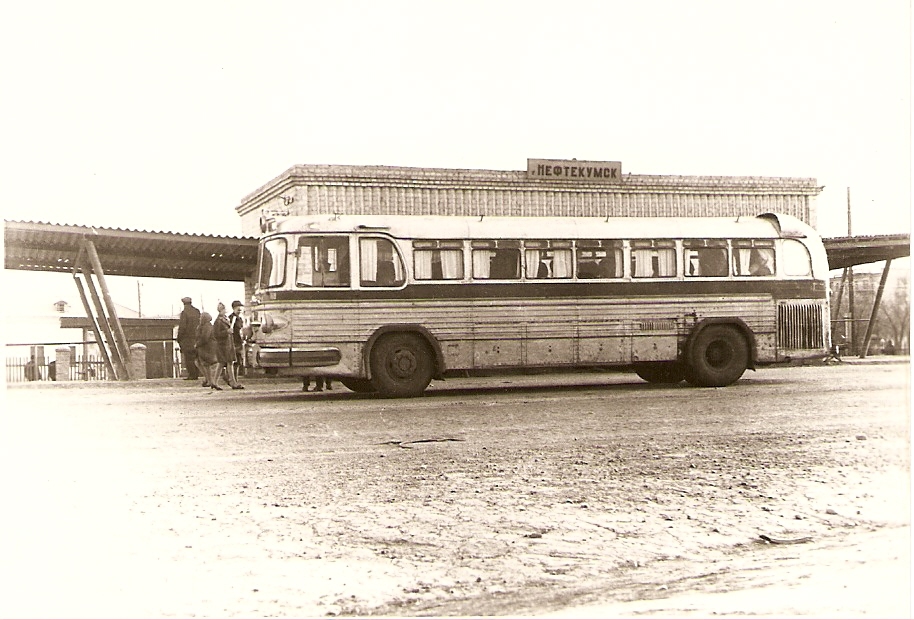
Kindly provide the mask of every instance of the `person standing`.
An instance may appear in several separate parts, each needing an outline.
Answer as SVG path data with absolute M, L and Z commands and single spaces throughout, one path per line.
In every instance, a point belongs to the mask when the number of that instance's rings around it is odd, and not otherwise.
M 35 360 L 34 354 L 26 364 L 24 370 L 26 381 L 34 381 L 40 378 L 39 370 Z
M 226 306 L 220 301 L 217 306 L 217 315 L 213 324 L 213 334 L 216 344 L 216 353 L 218 364 L 216 371 L 216 379 L 225 369 L 226 379 L 232 389 L 245 389 L 236 381 L 234 368 L 235 350 L 232 338 L 231 324 L 226 314 Z
M 244 367 L 244 340 L 243 335 L 244 319 L 243 314 L 244 305 L 237 300 L 232 302 L 232 312 L 230 319 L 233 347 L 234 347 L 234 361 L 235 375 L 236 379 L 245 374 Z
M 312 377 L 308 376 L 303 377 L 303 384 L 302 391 L 309 392 L 307 391 L 321 392 L 325 388 L 332 391 L 331 379 L 328 377 L 319 376 L 313 377 L 315 383 L 314 389 L 310 391 L 309 384 Z
M 177 338 L 187 376 L 185 380 L 199 380 L 199 368 L 197 362 L 196 344 L 198 331 L 201 320 L 201 313 L 193 306 L 191 297 L 183 297 L 182 301 L 184 308 L 180 314 Z
M 219 364 L 217 354 L 217 346 L 213 331 L 212 316 L 207 312 L 202 311 L 195 345 L 199 363 L 204 375 L 203 387 L 210 387 L 215 390 L 222 390 L 218 385 L 218 372 Z

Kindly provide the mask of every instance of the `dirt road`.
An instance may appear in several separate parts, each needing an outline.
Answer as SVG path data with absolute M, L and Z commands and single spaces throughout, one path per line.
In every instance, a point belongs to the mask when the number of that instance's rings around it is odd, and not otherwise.
M 546 615 L 551 616 L 908 616 L 910 612 L 910 494 L 909 365 L 874 363 L 762 370 L 723 390 L 650 386 L 622 373 L 438 381 L 423 399 L 379 400 L 347 392 L 301 393 L 300 384 L 251 379 L 245 391 L 214 393 L 183 381 L 149 381 L 138 384 L 10 387 L 2 416 L 2 464 L 8 503 L 3 519 L 1 616 L 177 617 Z

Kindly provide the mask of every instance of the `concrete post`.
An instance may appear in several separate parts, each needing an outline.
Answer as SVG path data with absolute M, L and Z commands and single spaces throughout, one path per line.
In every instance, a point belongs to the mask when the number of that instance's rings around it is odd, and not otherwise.
M 71 349 L 68 347 L 60 347 L 55 349 L 55 365 L 56 381 L 70 381 L 70 368 L 73 362 L 71 358 Z
M 130 357 L 129 364 L 130 368 L 129 372 L 131 379 L 147 379 L 146 368 L 146 355 L 147 347 L 141 343 L 136 343 L 130 346 Z

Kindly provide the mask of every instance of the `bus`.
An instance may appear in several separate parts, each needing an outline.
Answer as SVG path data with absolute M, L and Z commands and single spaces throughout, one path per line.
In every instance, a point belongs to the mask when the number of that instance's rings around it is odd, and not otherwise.
M 628 369 L 650 383 L 677 383 L 684 380 L 696 387 L 722 387 L 736 382 L 747 370 L 770 364 L 825 357 L 830 349 L 828 265 L 823 243 L 813 228 L 791 216 L 769 213 L 753 217 L 509 217 L 324 215 L 263 217 L 250 332 L 252 365 L 281 376 L 334 378 L 351 390 L 389 397 L 420 396 L 434 379 L 496 372 L 600 368 Z

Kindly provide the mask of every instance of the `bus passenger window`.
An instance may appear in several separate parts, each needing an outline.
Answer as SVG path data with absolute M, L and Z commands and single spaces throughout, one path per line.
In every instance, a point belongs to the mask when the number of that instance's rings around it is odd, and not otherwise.
M 527 279 L 543 279 L 570 278 L 572 274 L 572 257 L 570 249 L 545 247 L 547 242 L 539 242 L 543 244 L 543 249 L 530 248 L 528 244 L 524 252 L 526 273 Z
M 775 251 L 773 242 L 769 240 L 735 240 L 733 244 L 733 257 L 734 275 L 759 277 L 764 276 L 773 276 L 775 272 Z
M 621 241 L 608 241 L 584 240 L 578 242 L 577 257 L 577 278 L 582 279 L 611 278 L 621 278 L 623 274 L 623 259 Z
M 463 249 L 419 249 L 414 242 L 414 267 L 416 280 L 458 280 L 463 279 Z M 428 243 L 438 244 L 433 241 Z
M 405 280 L 405 273 L 399 255 L 390 240 L 379 238 L 361 238 L 360 243 L 360 281 L 362 286 L 379 286 L 388 287 L 401 285 Z
M 472 251 L 473 277 L 477 279 L 520 279 L 520 251 L 518 241 L 494 241 L 474 242 Z
M 632 241 L 632 276 L 638 278 L 674 277 L 676 273 L 676 254 L 673 242 L 661 241 Z
M 724 277 L 728 276 L 726 242 L 719 240 L 687 240 L 683 242 L 684 254 L 684 275 L 688 277 Z
M 809 276 L 812 274 L 811 259 L 807 248 L 799 241 L 792 239 L 787 239 L 783 241 L 783 266 L 784 274 L 788 276 Z
M 286 239 L 282 238 L 269 239 L 262 245 L 261 252 L 261 259 L 259 279 L 259 285 L 263 288 L 281 286 L 285 280 L 285 276 Z

